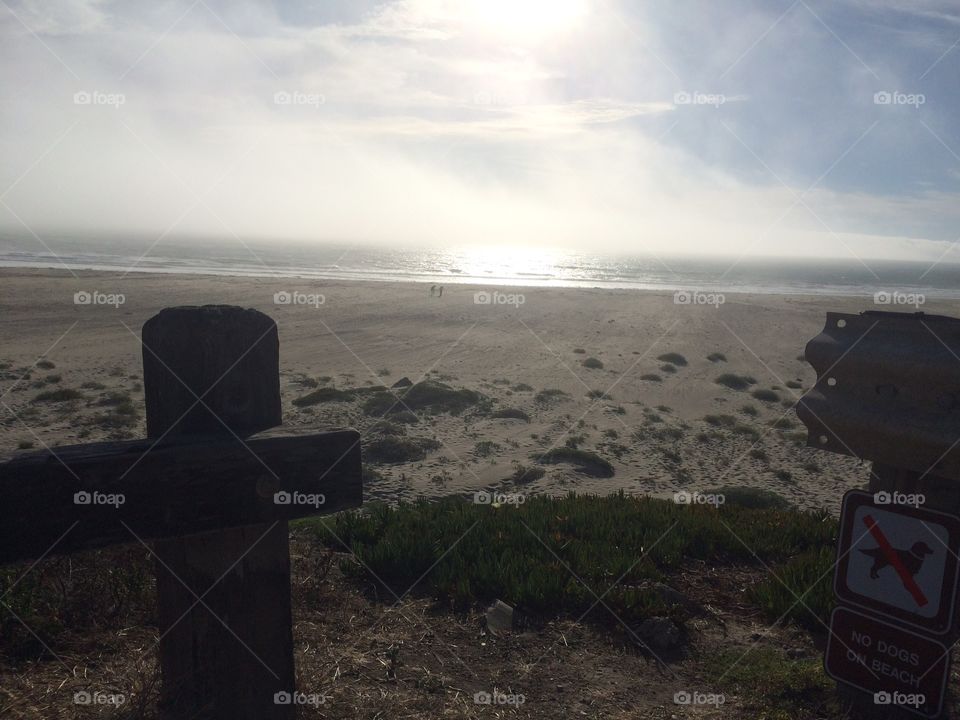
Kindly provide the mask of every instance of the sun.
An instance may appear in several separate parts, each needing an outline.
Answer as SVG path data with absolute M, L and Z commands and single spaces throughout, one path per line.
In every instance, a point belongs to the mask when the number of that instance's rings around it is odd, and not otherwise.
M 463 19 L 476 29 L 508 36 L 523 38 L 533 38 L 571 29 L 586 12 L 586 0 L 462 0 L 463 12 Z

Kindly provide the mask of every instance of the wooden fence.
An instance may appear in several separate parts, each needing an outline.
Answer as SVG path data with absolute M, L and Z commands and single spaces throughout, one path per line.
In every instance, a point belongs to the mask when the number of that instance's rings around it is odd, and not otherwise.
M 360 437 L 355 430 L 250 439 L 253 434 L 281 424 L 279 341 L 275 321 L 258 311 L 226 306 L 167 308 L 146 322 L 142 334 L 147 439 L 55 448 L 19 457 L 0 466 L 0 564 L 122 543 L 147 543 L 155 560 L 160 631 L 161 705 L 176 716 L 262 720 L 294 718 L 296 710 L 291 604 L 288 520 L 356 507 L 362 503 Z

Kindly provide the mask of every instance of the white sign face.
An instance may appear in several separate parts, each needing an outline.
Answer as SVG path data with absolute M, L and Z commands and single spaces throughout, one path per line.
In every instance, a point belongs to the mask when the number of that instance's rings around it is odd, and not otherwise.
M 939 614 L 947 565 L 957 560 L 950 557 L 950 533 L 946 527 L 930 519 L 922 519 L 868 505 L 859 505 L 850 517 L 851 545 L 846 566 L 845 585 L 852 592 L 923 618 L 935 618 Z

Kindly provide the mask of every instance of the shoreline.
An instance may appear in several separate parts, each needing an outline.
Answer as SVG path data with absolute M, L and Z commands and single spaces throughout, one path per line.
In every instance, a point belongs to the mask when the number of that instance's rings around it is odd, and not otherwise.
M 670 294 L 677 292 L 695 292 L 735 297 L 758 296 L 780 297 L 784 296 L 813 299 L 832 298 L 872 301 L 877 291 L 872 292 L 868 289 L 832 292 L 841 288 L 825 287 L 819 291 L 810 291 L 785 287 L 762 287 L 726 289 L 720 286 L 639 285 L 625 285 L 584 281 L 578 284 L 571 282 L 516 284 L 516 278 L 485 282 L 473 277 L 462 279 L 456 275 L 434 279 L 428 279 L 410 276 L 371 277 L 331 276 L 257 273 L 236 273 L 204 271 L 191 272 L 176 269 L 160 270 L 153 268 L 146 270 L 133 269 L 128 271 L 112 268 L 66 268 L 54 266 L 18 265 L 0 265 L 0 277 L 21 274 L 35 276 L 46 274 L 52 277 L 106 277 L 117 276 L 124 278 L 132 276 L 156 279 L 175 277 L 207 279 L 222 278 L 234 278 L 255 281 L 284 282 L 288 281 L 319 282 L 346 285 L 361 283 L 413 285 L 446 285 L 489 290 L 502 288 L 540 290 L 588 290 L 631 293 Z M 949 291 L 933 288 L 922 294 L 924 299 L 940 303 L 960 301 L 960 289 Z M 876 304 L 873 309 L 884 309 L 910 311 L 914 306 Z

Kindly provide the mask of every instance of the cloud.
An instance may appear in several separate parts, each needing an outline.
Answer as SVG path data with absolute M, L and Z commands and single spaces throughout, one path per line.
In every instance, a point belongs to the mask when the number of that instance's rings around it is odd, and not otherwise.
M 13 12 L 39 36 L 32 36 L 12 14 L 0 20 L 0 74 L 5 112 L 0 117 L 0 194 L 13 183 L 0 208 L 0 226 L 22 232 L 123 232 L 172 237 L 184 233 L 252 237 L 446 244 L 499 241 L 636 252 L 936 257 L 955 231 L 960 177 L 945 145 L 960 147 L 952 119 L 956 101 L 936 72 L 919 84 L 914 42 L 888 47 L 886 30 L 855 34 L 856 20 L 910 9 L 890 0 L 879 11 L 852 0 L 836 8 L 798 6 L 788 13 L 744 0 L 730 6 L 696 2 L 670 8 L 574 0 L 403 1 L 377 3 L 202 3 L 173 7 L 136 3 L 73 3 L 51 10 L 20 4 Z M 930 99 L 922 108 L 876 106 L 872 98 L 879 89 L 910 89 L 911 79 Z M 912 37 L 930 40 L 929 65 L 945 48 L 924 24 L 930 13 L 950 13 L 949 7 L 929 1 L 916 9 Z M 76 92 L 123 95 L 123 105 L 74 104 Z M 723 103 L 676 102 L 683 92 L 723 98 Z M 942 70 L 957 66 L 948 54 Z
M 43 0 L 29 0 L 25 2 L 5 4 L 4 13 L 0 13 L 0 30 L 5 34 L 20 34 L 55 36 L 84 35 L 106 29 L 107 14 L 105 10 L 106 0 L 62 0 L 56 3 L 41 2 Z

